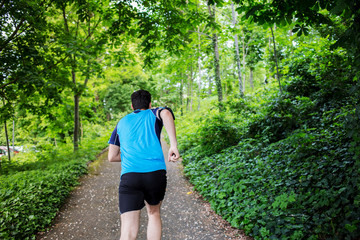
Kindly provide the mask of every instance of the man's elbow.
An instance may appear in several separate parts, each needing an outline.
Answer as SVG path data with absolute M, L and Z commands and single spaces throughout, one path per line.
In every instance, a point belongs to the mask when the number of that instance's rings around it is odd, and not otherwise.
M 109 154 L 108 157 L 108 161 L 111 162 L 118 162 L 118 159 L 117 161 L 116 156 L 112 155 Z
M 110 144 L 108 154 L 108 161 L 111 162 L 119 162 L 120 160 L 120 150 L 119 146 L 114 145 Z

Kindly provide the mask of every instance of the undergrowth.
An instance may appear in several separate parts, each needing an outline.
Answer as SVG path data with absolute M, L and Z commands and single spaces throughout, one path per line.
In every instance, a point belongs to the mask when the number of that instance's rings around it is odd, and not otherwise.
M 0 239 L 35 239 L 35 234 L 49 226 L 64 201 L 70 192 L 78 183 L 79 177 L 87 172 L 87 163 L 95 159 L 97 154 L 107 146 L 109 134 L 102 134 L 99 129 L 99 132 L 93 131 L 90 135 L 83 139 L 78 151 L 74 154 L 71 142 L 57 146 L 50 144 L 43 143 L 39 152 L 32 151 L 25 153 L 18 154 L 10 163 L 6 160 L 2 161 L 2 171 L 0 177 Z M 104 130 L 100 125 L 96 128 Z
M 294 56 L 282 62 L 288 78 L 284 94 L 280 95 L 276 89 L 269 87 L 243 99 L 233 97 L 223 104 L 224 107 L 220 113 L 212 100 L 206 105 L 214 107 L 183 116 L 177 126 L 179 137 L 180 147 L 184 157 L 185 174 L 203 197 L 211 203 L 212 208 L 226 219 L 235 227 L 244 229 L 247 234 L 257 239 L 360 239 L 360 159 L 360 140 L 358 132 L 360 123 L 360 113 L 359 100 L 354 93 L 356 89 L 355 74 L 347 64 L 345 52 L 341 50 L 331 51 L 326 47 L 317 56 L 311 52 L 314 47 L 305 45 L 294 51 Z

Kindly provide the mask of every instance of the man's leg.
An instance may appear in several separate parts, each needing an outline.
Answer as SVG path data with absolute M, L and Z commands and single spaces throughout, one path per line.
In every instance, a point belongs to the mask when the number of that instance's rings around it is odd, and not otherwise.
M 137 211 L 131 211 L 121 214 L 121 235 L 120 240 L 135 240 L 137 236 L 139 228 L 140 214 L 140 210 L 135 210 Z
M 146 202 L 145 202 L 148 215 L 148 219 L 147 236 L 147 240 L 159 240 L 161 239 L 162 225 L 160 213 L 161 202 L 157 205 L 150 205 Z

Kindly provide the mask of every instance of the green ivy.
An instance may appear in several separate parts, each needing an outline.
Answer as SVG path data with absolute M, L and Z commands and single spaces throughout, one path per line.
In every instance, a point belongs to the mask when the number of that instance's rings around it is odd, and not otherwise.
M 186 145 L 183 164 L 185 173 L 198 192 L 208 201 L 216 212 L 221 215 L 235 227 L 243 229 L 249 235 L 257 239 L 360 239 L 360 200 L 359 121 L 360 117 L 358 94 L 352 94 L 359 89 L 354 79 L 354 73 L 342 49 L 330 50 L 329 46 L 332 42 L 320 41 L 297 46 L 292 57 L 282 61 L 284 74 L 287 79 L 286 92 L 280 95 L 272 91 L 260 92 L 241 100 L 231 99 L 224 104 L 224 112 L 220 114 L 211 112 L 206 116 L 192 118 L 191 123 L 197 122 L 196 133 L 202 133 L 191 135 L 179 131 L 181 141 L 192 141 L 191 145 L 187 142 L 180 145 Z M 230 131 L 239 142 L 235 147 L 228 139 Z M 316 55 L 313 49 L 321 48 Z

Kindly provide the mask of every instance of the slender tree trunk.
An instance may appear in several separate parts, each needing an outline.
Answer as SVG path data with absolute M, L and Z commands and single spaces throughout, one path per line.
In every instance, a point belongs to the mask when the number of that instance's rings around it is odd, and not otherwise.
M 190 78 L 189 80 L 190 80 L 189 85 L 190 91 L 189 89 L 190 95 L 190 113 L 193 109 L 193 64 L 191 60 L 190 74 Z
M 10 150 L 9 141 L 7 128 L 6 119 L 4 122 L 5 133 L 7 148 L 7 153 L 9 162 L 11 161 Z
M 76 59 L 75 55 L 71 56 L 70 54 L 69 56 L 71 59 L 72 63 L 71 70 L 72 80 L 74 88 L 74 126 L 73 141 L 74 151 L 78 150 L 79 130 L 79 103 L 80 93 L 79 95 L 76 79 Z M 65 6 L 64 6 L 62 10 L 63 15 L 65 32 L 69 35 L 71 34 L 69 30 Z M 77 36 L 77 31 L 76 34 Z
M 77 151 L 79 146 L 79 131 L 80 127 L 79 118 L 79 102 L 80 96 L 77 94 L 75 94 L 74 97 L 74 151 Z
M 219 56 L 218 41 L 218 37 L 216 33 L 214 31 L 212 39 L 213 45 L 214 55 L 215 81 L 217 90 L 219 106 L 220 107 L 220 111 L 222 110 L 221 105 L 223 98 L 222 87 L 220 73 L 220 65 Z M 208 8 L 210 16 L 213 22 L 214 24 L 215 22 L 215 5 L 210 6 L 209 4 L 208 7 Z M 212 11 L 211 9 L 212 7 Z
M 265 61 L 266 74 L 264 82 L 266 83 L 264 84 L 268 84 L 269 81 L 271 76 L 271 63 L 270 65 L 269 61 Z M 271 37 L 269 37 L 268 42 L 268 51 L 271 52 Z
M 236 34 L 234 35 L 235 47 L 235 51 L 236 55 L 235 57 L 237 69 L 238 74 L 239 92 L 241 99 L 244 95 L 241 72 L 241 67 L 239 51 L 238 40 L 238 35 Z M 235 12 L 234 3 L 232 3 L 232 22 L 235 29 L 236 21 L 236 16 Z
M 183 77 L 181 74 L 181 78 L 180 91 L 180 102 L 181 116 L 183 116 L 183 83 L 184 85 L 183 81 Z
M 243 48 L 242 46 L 243 54 L 243 58 L 242 60 L 244 72 L 245 72 L 246 70 L 246 51 L 245 47 L 246 49 L 245 42 L 245 34 L 243 34 L 242 42 Z M 246 74 L 244 73 L 243 78 L 243 93 L 245 93 L 246 79 Z
M 221 103 L 223 99 L 222 87 L 220 73 L 220 62 L 219 57 L 218 42 L 218 38 L 216 34 L 213 34 L 214 53 L 215 55 L 214 63 L 215 71 L 215 81 L 217 89 L 219 103 Z
M 78 150 L 79 132 L 79 101 L 80 97 L 76 84 L 76 77 L 75 68 L 73 65 L 72 70 L 72 80 L 75 87 L 74 100 L 74 133 L 73 137 L 74 151 L 76 151 Z M 75 57 L 74 58 L 75 60 Z
M 280 93 L 282 94 L 282 90 L 280 78 L 278 67 L 277 51 L 276 50 L 275 39 L 273 29 L 274 28 L 270 27 L 271 29 L 272 36 L 273 42 L 274 54 L 276 66 L 277 75 L 277 79 L 279 84 Z
M 250 68 L 250 73 L 249 78 L 250 86 L 252 90 L 254 89 L 253 74 L 253 70 L 254 69 Z
M 198 104 L 197 108 L 198 112 L 200 110 L 201 98 L 201 84 L 202 80 L 201 69 L 201 41 L 200 28 L 198 25 L 198 69 L 199 75 L 198 75 L 199 80 L 198 85 Z
M 15 122 L 13 119 L 13 132 L 12 139 L 13 153 L 15 152 L 15 143 L 14 145 L 15 139 Z

